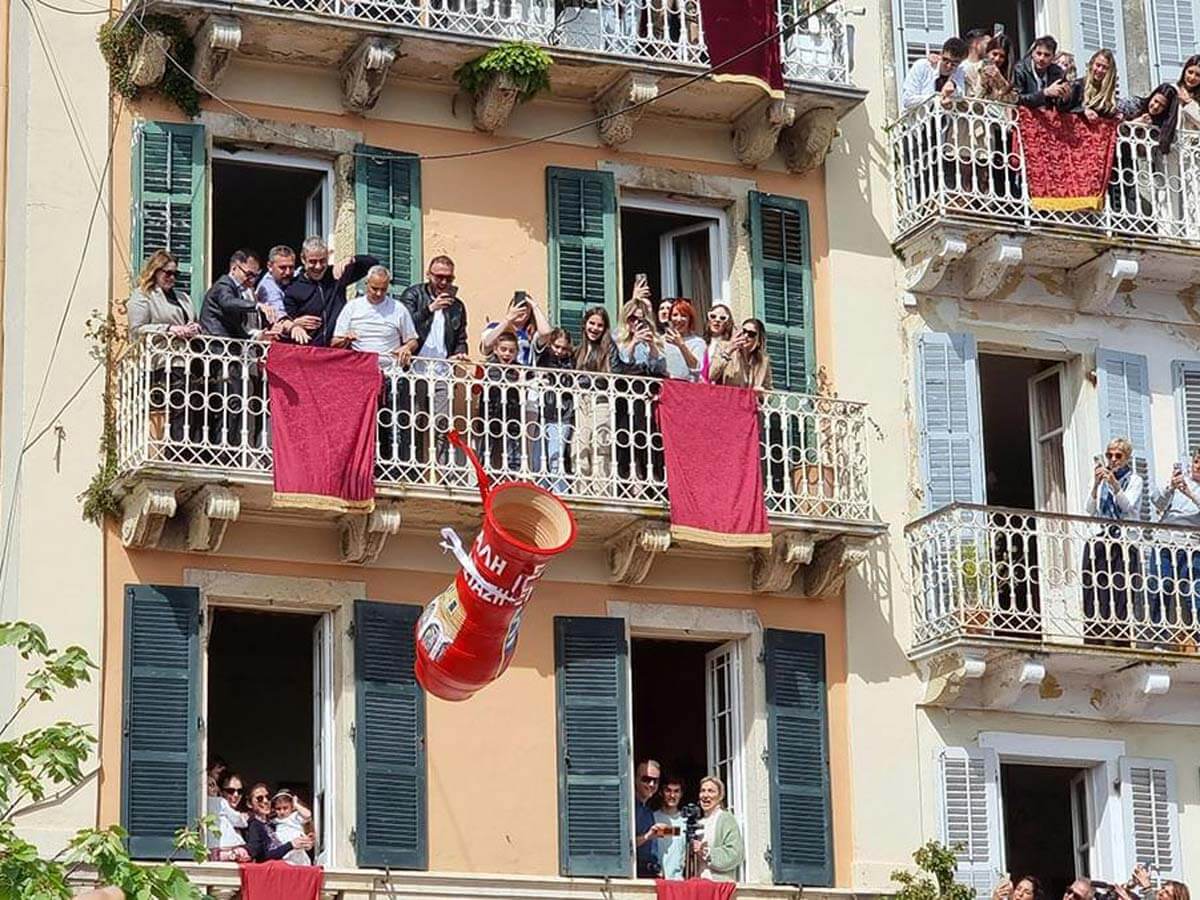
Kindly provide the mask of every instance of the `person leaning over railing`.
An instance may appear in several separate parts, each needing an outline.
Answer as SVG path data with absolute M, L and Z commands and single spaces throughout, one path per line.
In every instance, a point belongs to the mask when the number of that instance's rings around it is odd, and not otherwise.
M 1118 79 L 1115 57 L 1109 49 L 1100 49 L 1095 52 L 1089 60 L 1086 74 L 1073 83 L 1063 102 L 1063 106 L 1066 111 L 1082 115 L 1089 122 L 1095 122 L 1101 118 L 1113 118 L 1118 116 Z
M 1061 107 L 1072 89 L 1064 70 L 1055 60 L 1058 53 L 1058 45 L 1054 36 L 1044 35 L 1035 40 L 1027 56 L 1018 62 L 1014 69 L 1014 86 L 1018 94 L 1017 105 L 1037 108 L 1049 106 Z
M 1195 644 L 1195 636 L 1191 633 L 1200 619 L 1200 449 L 1196 449 L 1186 468 L 1181 463 L 1175 463 L 1170 480 L 1162 488 L 1151 492 L 1151 502 L 1158 512 L 1160 524 L 1189 529 L 1184 531 L 1159 533 L 1160 538 L 1182 546 L 1162 546 L 1150 560 L 1152 568 L 1148 582 L 1150 621 L 1155 625 L 1166 623 L 1187 630 L 1187 634 L 1169 629 L 1153 629 L 1149 640 L 1158 642 Z
M 1184 63 L 1179 80 L 1176 85 L 1180 108 L 1180 126 L 1192 130 L 1200 130 L 1200 54 L 1192 56 Z
M 920 106 L 935 97 L 939 97 L 943 107 L 948 107 L 954 96 L 965 96 L 965 82 L 961 64 L 968 54 L 967 42 L 957 37 L 950 37 L 944 43 L 936 61 L 921 57 L 914 62 L 906 76 L 902 91 L 902 109 L 907 110 Z
M 1102 526 L 1097 536 L 1085 544 L 1081 577 L 1083 596 L 1085 642 L 1128 646 L 1129 599 L 1142 580 L 1138 549 L 1127 537 L 1122 522 L 1138 521 L 1144 482 L 1134 469 L 1133 460 L 1134 449 L 1128 438 L 1116 438 L 1107 445 L 1104 459 L 1097 457 L 1093 485 L 1086 501 L 1086 514 L 1111 522 Z
M 183 342 L 200 335 L 201 328 L 189 297 L 185 292 L 176 289 L 179 267 L 177 259 L 166 250 L 160 249 L 153 252 L 144 265 L 128 304 L 128 324 L 130 336 L 135 341 L 144 335 L 160 333 Z M 150 365 L 151 370 L 149 436 L 151 441 L 161 441 L 164 436 L 164 414 L 169 427 L 169 438 L 174 443 L 183 442 L 188 404 L 186 391 L 190 357 L 184 353 L 168 354 L 147 349 L 142 352 L 151 352 Z M 194 419 L 192 431 L 199 433 L 199 422 Z M 168 380 L 168 359 L 170 375 Z

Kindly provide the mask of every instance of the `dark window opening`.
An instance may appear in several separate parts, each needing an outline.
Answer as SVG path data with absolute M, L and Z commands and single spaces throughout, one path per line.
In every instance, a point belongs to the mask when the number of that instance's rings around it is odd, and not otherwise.
M 1061 897 L 1076 876 L 1075 849 L 1076 832 L 1072 817 L 1072 783 L 1084 770 L 1073 768 L 1033 765 L 1001 765 L 1001 781 L 1005 826 L 1007 867 L 1014 881 L 1026 875 L 1038 876 L 1047 898 Z M 1090 823 L 1083 822 L 1084 831 L 1090 832 Z M 1084 840 L 1090 840 L 1090 834 L 1084 834 Z
M 692 301 L 701 319 L 711 305 L 722 300 L 720 284 L 713 285 L 710 228 L 716 227 L 716 220 L 710 217 L 694 216 L 623 207 L 620 211 L 622 301 L 630 296 L 636 276 L 640 273 L 646 274 L 654 300 L 667 296 L 684 297 Z M 664 263 L 671 268 L 664 272 Z
M 1018 58 L 1025 55 L 1036 36 L 1036 18 L 1033 0 L 958 0 L 959 33 L 964 35 L 972 29 L 983 29 L 991 33 L 1001 30 L 1013 41 Z
M 978 358 L 982 412 L 983 444 L 987 504 L 1032 510 L 1036 508 L 1034 465 L 1029 398 L 1029 379 L 1055 363 L 1051 361 L 1023 357 L 980 354 Z
M 286 244 L 298 252 L 309 228 L 322 235 L 328 229 L 319 220 L 323 212 L 323 201 L 319 200 L 326 176 L 318 170 L 242 162 L 226 159 L 214 159 L 212 165 L 212 211 L 211 266 L 213 280 L 227 271 L 229 258 L 237 249 L 250 249 L 259 254 L 265 271 L 267 253 L 275 245 Z

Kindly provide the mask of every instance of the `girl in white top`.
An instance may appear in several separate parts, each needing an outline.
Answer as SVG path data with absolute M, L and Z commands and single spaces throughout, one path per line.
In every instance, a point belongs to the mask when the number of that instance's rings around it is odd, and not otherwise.
M 289 843 L 306 833 L 306 827 L 312 818 L 311 811 L 304 807 L 290 791 L 280 790 L 272 797 L 273 825 L 276 838 L 282 843 Z M 312 865 L 307 851 L 300 849 L 292 849 L 282 859 L 289 864 L 303 866 Z

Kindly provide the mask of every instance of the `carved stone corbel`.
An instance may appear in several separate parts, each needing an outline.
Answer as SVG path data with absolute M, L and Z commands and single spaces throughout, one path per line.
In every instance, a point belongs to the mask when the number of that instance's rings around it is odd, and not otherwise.
M 846 535 L 840 535 L 816 545 L 812 560 L 803 573 L 803 594 L 808 597 L 829 597 L 841 592 L 848 572 L 867 558 L 870 538 Z
M 987 666 L 986 673 L 982 680 L 981 692 L 983 705 L 990 708 L 1003 709 L 1011 709 L 1015 704 L 1026 687 L 1037 687 L 1044 681 L 1046 674 L 1044 662 L 1028 654 L 1012 653 L 991 661 Z
M 606 547 L 611 582 L 627 584 L 639 584 L 644 581 L 656 555 L 668 550 L 671 544 L 670 527 L 664 523 L 653 521 L 637 521 L 607 542 Z
M 501 73 L 491 79 L 474 99 L 473 110 L 474 128 L 485 133 L 493 133 L 505 125 L 519 98 L 519 89 L 511 77 L 505 73 Z
M 1081 312 L 1106 315 L 1110 310 L 1118 288 L 1123 281 L 1136 278 L 1139 272 L 1139 262 L 1140 254 L 1134 251 L 1108 250 L 1071 272 L 1069 278 L 1070 289 Z
M 756 549 L 753 553 L 751 575 L 752 589 L 757 592 L 779 592 L 788 590 L 799 566 L 810 564 L 817 543 L 815 535 L 802 531 L 786 531 L 775 535 L 770 550 Z
M 941 282 L 947 273 L 950 265 L 965 255 L 968 247 L 966 236 L 962 233 L 952 229 L 937 229 L 909 253 L 909 259 L 906 264 L 904 289 L 914 293 L 923 293 L 931 291 Z
M 740 115 L 734 124 L 733 145 L 735 156 L 743 166 L 754 167 L 769 159 L 775 151 L 780 132 L 784 128 L 792 126 L 795 121 L 795 108 L 784 100 L 767 98 L 760 101 Z
M 216 552 L 220 547 L 229 524 L 237 519 L 240 513 L 240 496 L 234 489 L 219 485 L 205 485 L 184 504 L 182 511 L 187 523 L 187 549 L 198 552 Z
M 373 108 L 377 102 L 391 67 L 397 58 L 399 45 L 394 41 L 376 36 L 364 37 L 340 68 L 343 107 L 354 112 L 366 112 Z
M 637 104 L 644 104 L 654 99 L 659 93 L 659 78 L 643 72 L 628 72 L 615 83 L 600 93 L 594 104 L 596 115 L 602 117 L 597 126 L 601 141 L 607 146 L 616 147 L 627 142 L 632 136 L 635 123 L 639 120 L 645 108 L 641 106 L 628 112 L 621 112 L 627 107 Z
M 951 706 L 958 700 L 966 688 L 984 677 L 988 664 L 983 651 L 964 650 L 945 654 L 936 658 L 930 663 L 926 681 L 926 689 L 925 704 L 937 706 Z
M 170 38 L 161 32 L 148 30 L 143 36 L 139 46 L 133 57 L 130 68 L 130 80 L 139 87 L 151 87 L 160 81 L 165 72 L 170 44 Z
M 964 294 L 969 299 L 985 299 L 994 295 L 1005 277 L 1013 268 L 1022 262 L 1024 237 L 1016 235 L 997 234 L 991 237 L 972 250 L 965 258 L 963 265 L 964 271 Z
M 798 117 L 794 124 L 781 130 L 778 142 L 787 170 L 793 174 L 803 174 L 822 165 L 826 157 L 837 129 L 837 112 L 829 107 L 819 107 L 808 110 Z
M 166 521 L 175 514 L 177 507 L 176 497 L 177 483 L 166 481 L 141 481 L 124 497 L 121 533 L 122 544 L 127 548 L 153 548 L 158 545 Z
M 195 35 L 195 54 L 192 70 L 197 81 L 211 92 L 219 85 L 235 52 L 239 49 L 242 38 L 242 30 L 238 19 L 226 16 L 210 15 Z
M 1104 680 L 1105 698 L 1101 706 L 1102 715 L 1111 720 L 1130 720 L 1144 712 L 1153 697 L 1165 695 L 1171 688 L 1170 670 L 1163 665 L 1151 664 L 1140 664 L 1113 674 Z
M 343 563 L 365 565 L 377 560 L 388 538 L 400 532 L 402 520 L 400 501 L 377 501 L 374 510 L 368 514 L 344 514 L 339 520 L 340 544 L 340 558 Z

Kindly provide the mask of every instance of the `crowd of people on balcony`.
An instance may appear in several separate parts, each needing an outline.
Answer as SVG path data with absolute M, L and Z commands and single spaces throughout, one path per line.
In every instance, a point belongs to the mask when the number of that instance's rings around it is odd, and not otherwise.
M 378 443 L 381 458 L 427 462 L 429 449 L 412 423 L 419 417 L 435 437 L 438 463 L 445 463 L 450 451 L 445 439 L 456 397 L 450 374 L 467 374 L 475 386 L 475 429 L 479 451 L 494 471 L 526 469 L 544 475 L 550 489 L 566 490 L 566 475 L 576 476 L 586 491 L 590 480 L 609 480 L 614 458 L 618 476 L 665 477 L 651 408 L 652 382 L 625 377 L 615 398 L 606 393 L 607 383 L 617 376 L 681 380 L 769 390 L 773 384 L 764 323 L 752 317 L 736 327 L 729 305 L 714 303 L 702 328 L 695 305 L 687 298 L 665 298 L 655 308 L 646 276 L 638 275 L 615 330 L 604 307 L 585 309 L 577 336 L 552 322 L 541 304 L 526 291 L 515 292 L 502 319 L 484 325 L 477 358 L 469 354 L 467 304 L 458 295 L 454 262 L 442 254 L 430 260 L 424 281 L 396 291 L 392 273 L 373 256 L 359 255 L 334 265 L 324 240 L 310 236 L 297 256 L 290 247 L 276 246 L 268 253 L 265 273 L 255 251 L 234 252 L 227 269 L 206 292 L 197 314 L 188 295 L 175 287 L 180 263 L 167 250 L 157 250 L 148 257 L 128 306 L 130 336 L 159 333 L 186 344 L 203 336 L 342 348 L 377 354 L 386 373 L 380 407 L 393 413 L 381 418 Z M 257 396 L 262 376 L 256 365 L 232 359 L 186 361 L 184 354 L 159 353 L 152 362 L 152 430 L 160 440 L 169 426 L 170 442 L 197 441 L 206 427 L 209 444 L 239 446 L 244 426 L 253 429 L 252 441 L 266 440 L 266 409 L 245 413 L 247 381 Z M 195 397 L 179 398 L 178 382 L 186 378 L 192 391 L 205 392 L 203 417 L 197 414 Z M 363 294 L 347 300 L 348 287 L 365 278 Z M 166 388 L 169 368 L 174 368 L 174 387 Z
M 229 769 L 224 761 L 217 759 L 210 762 L 207 780 L 208 812 L 216 819 L 209 854 L 211 860 L 241 863 L 280 860 L 292 865 L 311 865 L 315 839 L 312 828 L 312 814 L 293 792 L 282 788 L 272 794 L 267 784 L 258 781 L 246 791 L 242 777 Z
M 1150 625 L 1136 637 L 1148 646 L 1180 643 L 1179 629 L 1189 633 L 1200 625 L 1200 547 L 1193 549 L 1191 537 L 1185 532 L 1178 546 L 1160 546 L 1148 557 L 1143 557 L 1140 541 L 1132 540 L 1126 525 L 1143 519 L 1144 480 L 1135 469 L 1135 449 L 1128 439 L 1118 438 L 1109 443 L 1103 457 L 1096 456 L 1092 483 L 1086 501 L 1086 513 L 1107 522 L 1084 547 L 1082 579 L 1086 641 L 1093 643 L 1129 646 L 1122 627 L 1133 611 L 1137 620 Z M 1200 528 L 1200 449 L 1195 450 L 1187 463 L 1176 463 L 1168 480 L 1149 494 L 1152 518 L 1164 525 L 1190 529 Z M 1154 535 L 1164 541 L 1170 535 Z
M 745 859 L 744 841 L 736 817 L 725 808 L 725 784 L 714 774 L 702 778 L 697 787 L 696 803 L 684 803 L 686 786 L 681 779 L 670 774 L 664 776 L 659 761 L 645 758 L 636 768 L 634 820 L 636 877 L 675 880 L 696 877 L 722 882 L 736 881 L 738 871 Z
M 1110 883 L 1086 877 L 1078 877 L 1066 887 L 1062 900 L 1190 900 L 1190 891 L 1185 883 L 1173 880 L 1157 880 L 1152 872 L 1139 862 L 1124 884 Z M 1043 886 L 1043 880 L 1034 875 L 1025 875 L 1017 878 L 1007 877 L 1001 880 L 992 891 L 991 900 L 1051 900 Z

